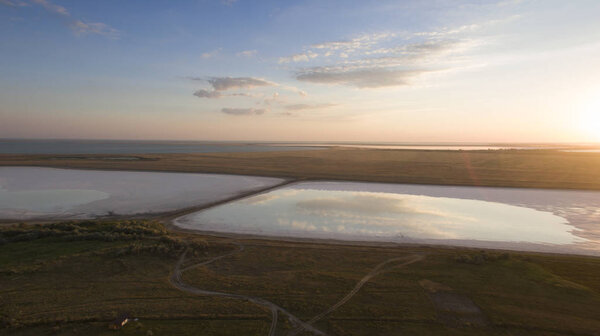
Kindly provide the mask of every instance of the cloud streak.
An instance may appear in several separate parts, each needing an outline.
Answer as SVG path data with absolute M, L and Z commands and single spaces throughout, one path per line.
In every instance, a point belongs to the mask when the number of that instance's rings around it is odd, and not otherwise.
M 220 91 L 218 91 L 201 89 L 196 91 L 193 95 L 200 98 L 215 98 L 230 97 L 234 97 L 238 96 L 241 97 L 252 97 L 254 96 L 248 93 L 224 93 Z
M 234 89 L 251 89 L 257 87 L 275 86 L 277 84 L 260 78 L 248 77 L 211 77 L 207 78 L 197 77 L 188 77 L 189 79 L 197 81 L 206 81 L 211 85 L 212 90 L 201 89 L 194 92 L 194 96 L 201 98 L 207 98 L 211 99 L 216 98 L 221 98 L 227 96 L 242 96 L 249 97 L 253 95 L 247 93 L 231 93 L 227 94 L 222 92 Z
M 284 109 L 288 111 L 299 111 L 308 110 L 323 109 L 332 107 L 337 106 L 337 104 L 325 103 L 321 104 L 292 104 L 284 106 Z
M 249 90 L 262 87 L 276 87 L 281 89 L 299 94 L 301 96 L 307 96 L 306 92 L 295 87 L 276 83 L 261 78 L 251 77 L 187 77 L 188 79 L 196 81 L 204 81 L 210 84 L 212 90 L 201 89 L 194 92 L 194 96 L 201 98 L 221 98 L 227 96 L 235 96 L 256 97 L 256 95 L 244 92 L 224 94 L 225 91 L 237 89 Z M 279 93 L 275 92 L 271 98 L 264 99 L 266 104 L 267 104 L 276 99 Z
M 80 20 L 73 20 L 70 25 L 71 30 L 77 35 L 94 34 L 102 35 L 108 37 L 115 38 L 119 38 L 119 31 L 103 23 L 87 23 Z
M 321 57 L 328 57 L 336 55 L 342 58 L 347 58 L 351 55 L 358 52 L 370 49 L 371 48 L 380 41 L 392 38 L 396 35 L 392 33 L 380 33 L 376 34 L 364 34 L 352 39 L 345 41 L 336 41 L 314 44 L 306 48 L 304 52 L 285 57 L 280 57 L 278 63 L 281 64 L 305 62 Z
M 372 48 L 372 46 L 383 40 L 389 39 L 394 37 L 397 35 L 393 33 L 378 33 L 376 34 L 364 34 L 350 40 L 346 41 L 335 41 L 316 44 L 311 45 L 311 48 L 316 49 L 323 50 L 324 54 L 341 51 L 347 54 L 349 53 L 353 53 L 358 51 Z
M 72 17 L 69 11 L 64 7 L 53 3 L 47 0 L 31 0 L 32 4 L 43 7 L 48 12 L 60 18 L 73 33 L 78 36 L 89 34 L 96 34 L 111 38 L 119 38 L 119 31 L 104 23 L 98 22 L 85 22 L 84 20 Z M 0 0 L 2 4 L 15 7 L 21 7 L 30 6 L 26 3 L 19 0 Z
M 30 5 L 25 2 L 20 0 L 0 0 L 0 4 L 12 7 L 26 7 Z
M 223 96 L 221 92 L 217 91 L 212 91 L 201 89 L 202 90 L 197 90 L 193 95 L 200 98 L 220 98 Z
M 211 85 L 215 91 L 222 91 L 226 90 L 243 88 L 244 89 L 251 89 L 257 87 L 270 86 L 274 86 L 275 83 L 264 80 L 265 79 L 250 77 L 211 77 L 206 81 Z
M 217 57 L 220 53 L 222 49 L 223 48 L 219 48 L 214 50 L 213 50 L 209 52 L 202 53 L 201 56 L 204 59 L 208 59 Z
M 237 53 L 236 56 L 241 57 L 253 57 L 257 55 L 258 51 L 256 50 L 246 50 Z
M 335 71 L 324 71 L 318 68 L 303 71 L 297 74 L 297 80 L 322 84 L 340 84 L 358 87 L 359 88 L 377 88 L 391 86 L 404 86 L 409 85 L 411 79 L 427 71 L 409 70 L 394 70 L 377 68 L 361 70 L 343 71 L 345 70 Z
M 418 43 L 403 44 L 390 47 L 384 47 L 363 51 L 360 58 L 341 61 L 334 65 L 300 68 L 295 73 L 296 80 L 321 84 L 334 84 L 352 86 L 359 88 L 376 88 L 392 86 L 405 86 L 411 84 L 411 80 L 425 73 L 445 70 L 448 66 L 449 58 L 441 59 L 466 47 L 469 43 L 464 41 L 444 39 L 423 41 Z M 341 48 L 336 43 L 328 48 Z
M 221 112 L 229 115 L 238 116 L 263 115 L 267 110 L 266 109 L 244 108 L 223 108 L 222 107 Z
M 32 2 L 45 8 L 49 12 L 65 16 L 70 16 L 70 14 L 67 9 L 59 5 L 54 4 L 49 1 L 45 0 L 32 0 Z
M 297 54 L 287 57 L 281 57 L 277 63 L 282 64 L 294 62 L 307 62 L 311 59 L 313 59 L 319 56 L 320 55 L 310 50 L 304 53 L 298 54 Z

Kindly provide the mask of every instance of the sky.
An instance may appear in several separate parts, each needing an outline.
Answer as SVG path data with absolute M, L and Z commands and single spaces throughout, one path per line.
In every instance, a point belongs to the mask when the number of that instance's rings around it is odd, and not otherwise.
M 423 142 L 600 142 L 600 1 L 594 0 L 465 0 L 261 1 L 239 0 L 124 1 L 42 0 L 0 0 L 0 138 L 170 139 L 175 140 Z

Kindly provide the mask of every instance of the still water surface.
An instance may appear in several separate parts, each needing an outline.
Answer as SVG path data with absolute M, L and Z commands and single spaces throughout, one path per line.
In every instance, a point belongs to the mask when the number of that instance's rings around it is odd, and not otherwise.
M 113 140 L 30 140 L 0 139 L 0 154 L 150 154 L 175 153 L 255 152 L 310 150 L 317 150 L 322 148 L 304 146 L 300 144 L 292 144 L 280 146 L 271 146 L 267 144 L 253 144 L 222 142 L 180 141 L 143 141 L 125 140 L 121 141 Z
M 428 186 L 369 183 L 335 182 L 304 182 L 185 216 L 176 220 L 176 225 L 197 230 L 290 237 L 319 238 L 392 242 L 434 243 L 469 246 L 513 248 L 517 249 L 595 254 L 600 251 L 599 208 L 600 192 L 491 188 Z

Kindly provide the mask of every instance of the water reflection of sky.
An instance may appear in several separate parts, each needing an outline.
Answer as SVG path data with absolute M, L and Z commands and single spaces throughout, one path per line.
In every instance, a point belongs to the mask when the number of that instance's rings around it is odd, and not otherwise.
M 380 240 L 427 239 L 477 240 L 511 242 L 523 242 L 557 244 L 570 244 L 586 240 L 573 234 L 575 228 L 567 223 L 566 219 L 549 212 L 497 202 L 446 197 L 437 197 L 386 192 L 310 189 L 300 184 L 294 187 L 281 189 L 220 206 L 179 219 L 179 225 L 203 230 L 305 237 L 375 239 Z

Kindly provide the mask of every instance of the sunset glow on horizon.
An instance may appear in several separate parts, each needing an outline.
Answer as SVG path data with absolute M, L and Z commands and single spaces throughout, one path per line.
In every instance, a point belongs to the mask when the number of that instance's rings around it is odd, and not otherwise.
M 433 142 L 600 142 L 600 2 L 595 0 L 569 1 L 548 0 L 430 1 L 301 1 L 295 2 L 231 0 L 147 1 L 0 0 L 0 138 L 54 138 L 294 141 Z

